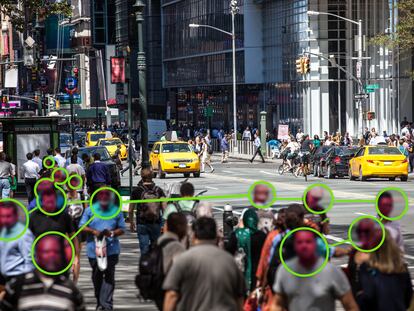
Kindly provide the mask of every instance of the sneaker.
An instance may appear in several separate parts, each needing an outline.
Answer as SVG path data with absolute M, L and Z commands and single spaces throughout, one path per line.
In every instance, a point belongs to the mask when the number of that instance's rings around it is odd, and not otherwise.
M 210 173 L 212 173 L 216 170 L 214 168 L 213 168 Z

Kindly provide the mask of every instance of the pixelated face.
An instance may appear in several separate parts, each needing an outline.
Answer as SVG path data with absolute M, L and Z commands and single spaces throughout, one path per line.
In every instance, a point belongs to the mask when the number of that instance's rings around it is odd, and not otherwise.
M 263 205 L 267 203 L 269 199 L 270 189 L 265 185 L 258 184 L 254 189 L 253 197 L 253 201 L 257 204 L 261 204 Z
M 305 260 L 309 260 L 315 257 L 317 245 L 315 237 L 313 233 L 309 231 L 304 230 L 302 231 L 298 231 L 295 235 L 294 244 L 294 248 L 297 255 L 300 259 Z
M 0 209 L 0 222 L 1 226 L 6 228 L 9 229 L 13 227 L 17 222 L 18 220 L 18 216 L 15 212 L 13 208 L 9 206 L 1 206 Z
M 319 188 L 313 188 L 307 193 L 306 198 L 306 202 L 307 204 L 310 209 L 313 209 L 318 206 L 319 203 L 323 196 L 323 190 Z
M 58 170 L 54 175 L 55 181 L 58 182 L 64 182 L 66 178 L 66 173 L 61 170 Z
M 61 248 L 62 246 L 57 236 L 45 236 L 37 243 L 36 248 L 36 261 L 39 266 L 46 271 L 51 272 L 56 272 L 60 270 L 63 264 L 62 259 L 62 250 Z
M 387 197 L 383 196 L 385 197 L 380 197 L 378 204 L 379 211 L 385 216 L 388 217 L 390 217 L 394 207 L 394 201 L 392 197 Z
M 362 219 L 358 224 L 356 230 L 356 232 L 362 248 L 367 250 L 371 249 L 376 246 L 381 238 L 381 229 L 377 227 L 376 223 L 373 220 L 369 219 Z
M 51 213 L 55 212 L 57 208 L 57 201 L 56 194 L 52 192 L 42 193 L 42 207 L 46 212 Z
M 107 190 L 100 190 L 96 195 L 101 208 L 103 209 L 107 209 L 109 206 L 111 202 L 111 191 Z

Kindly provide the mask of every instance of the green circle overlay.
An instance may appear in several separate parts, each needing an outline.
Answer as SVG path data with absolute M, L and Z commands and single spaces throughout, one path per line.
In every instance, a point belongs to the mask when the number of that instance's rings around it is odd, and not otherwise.
M 309 187 L 305 189 L 303 196 L 303 202 L 304 206 L 310 213 L 318 215 L 325 214 L 330 211 L 333 207 L 334 203 L 334 196 L 333 192 L 331 188 L 325 184 L 321 183 L 316 183 L 309 186 Z M 311 209 L 308 205 L 306 201 L 306 197 L 308 192 L 315 187 L 321 187 L 328 191 L 330 195 L 331 199 L 331 200 L 327 208 L 322 211 L 315 211 Z
M 54 167 L 56 162 L 53 156 L 48 156 L 44 158 L 42 163 L 44 168 L 49 169 Z M 48 160 L 52 161 L 52 164 L 50 166 L 46 164 Z
M 284 268 L 290 273 L 295 276 L 303 278 L 310 277 L 311 277 L 319 273 L 324 269 L 327 264 L 329 260 L 329 254 L 330 252 L 329 245 L 326 239 L 321 233 L 314 229 L 309 227 L 300 227 L 288 232 L 282 240 L 280 245 L 279 252 L 279 257 Z M 324 260 L 324 261 L 320 267 L 314 271 L 310 273 L 305 274 L 297 273 L 298 272 L 292 270 L 286 263 L 283 257 L 283 246 L 286 240 L 293 234 L 299 231 L 310 231 L 314 233 L 320 237 L 324 243 L 326 248 L 326 254 Z
M 81 176 L 77 174 L 73 175 L 69 176 L 69 177 L 67 181 L 67 185 L 69 189 L 74 190 L 79 190 L 83 188 L 83 180 Z M 71 185 L 71 180 L 74 178 L 78 178 L 80 182 L 78 186 L 76 187 L 75 187 Z
M 122 199 L 118 191 L 110 187 L 102 187 L 98 189 L 91 195 L 89 203 L 90 209 L 93 215 L 97 217 L 98 218 L 105 220 L 109 220 L 114 218 L 121 212 L 122 208 Z M 107 216 L 103 216 L 94 210 L 93 201 L 94 198 L 97 193 L 102 190 L 108 190 L 113 192 L 118 196 L 119 200 L 119 206 L 117 210 L 114 214 L 115 215 Z
M 11 202 L 15 204 L 21 208 L 24 211 L 26 219 L 24 229 L 19 234 L 14 237 L 8 238 L 1 238 L 0 236 L 0 241 L 9 242 L 16 240 L 23 236 L 27 230 L 29 225 L 29 214 L 27 208 L 20 202 L 16 200 L 9 198 L 5 199 L 1 199 L 0 202 L 0 203 L 7 202 Z
M 34 192 L 36 199 L 39 195 L 37 189 L 39 184 L 42 182 L 46 181 L 50 181 L 54 187 L 54 183 L 53 179 L 49 178 L 42 178 L 38 180 L 35 184 L 34 188 Z
M 55 216 L 63 212 L 65 209 L 67 205 L 67 198 L 66 194 L 64 190 L 58 186 L 55 185 L 55 189 L 61 192 L 64 200 L 62 208 L 57 211 L 58 212 L 50 213 L 48 212 L 43 209 L 40 203 L 40 196 L 36 195 L 36 205 L 43 214 L 50 216 Z
M 42 273 L 46 275 L 50 275 L 54 276 L 56 275 L 60 275 L 66 272 L 72 265 L 74 261 L 75 257 L 75 248 L 73 242 L 64 234 L 60 232 L 56 231 L 48 231 L 38 236 L 34 241 L 32 245 L 31 252 L 32 261 L 35 267 Z M 66 239 L 71 247 L 72 253 L 72 257 L 68 265 L 63 269 L 59 271 L 55 272 L 50 272 L 43 269 L 37 264 L 35 257 L 35 247 L 38 242 L 42 238 L 47 235 L 57 235 L 62 237 Z
M 54 169 L 51 175 L 51 178 L 55 184 L 59 185 L 63 185 L 66 184 L 69 178 L 69 173 L 65 168 L 61 167 L 58 167 Z M 55 181 L 55 175 L 57 171 L 63 171 L 66 177 L 65 180 L 61 181 L 62 182 Z
M 380 217 L 386 220 L 391 221 L 396 221 L 400 219 L 407 213 L 409 208 L 409 204 L 408 197 L 405 191 L 400 188 L 394 187 L 389 187 L 383 189 L 377 194 L 375 202 L 375 207 L 376 211 Z M 388 217 L 382 214 L 380 211 L 378 206 L 379 200 L 382 194 L 388 191 L 396 191 L 400 193 L 404 199 L 405 201 L 405 206 L 403 211 L 400 215 L 393 217 Z
M 248 194 L 248 199 L 251 205 L 256 208 L 261 209 L 265 209 L 270 207 L 277 201 L 276 194 L 276 190 L 274 186 L 269 182 L 261 180 L 255 182 L 249 187 Z M 272 199 L 268 204 L 264 205 L 260 205 L 255 203 L 252 198 L 252 193 L 255 187 L 260 184 L 263 185 L 264 185 L 270 188 L 272 193 Z
M 348 231 L 348 238 L 352 246 L 357 250 L 361 252 L 368 253 L 369 253 L 373 252 L 377 250 L 381 247 L 385 240 L 385 235 L 386 233 L 384 225 L 382 224 L 380 220 L 373 216 L 367 215 L 363 215 L 353 220 L 350 225 Z M 361 248 L 352 240 L 352 230 L 354 225 L 362 219 L 370 219 L 376 222 L 380 225 L 382 232 L 382 238 L 381 240 L 376 247 L 373 248 L 368 250 Z

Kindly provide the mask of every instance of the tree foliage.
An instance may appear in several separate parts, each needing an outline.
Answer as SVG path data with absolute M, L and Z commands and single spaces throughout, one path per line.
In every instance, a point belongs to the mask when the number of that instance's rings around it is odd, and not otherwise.
M 70 16 L 72 11 L 70 4 L 65 0 L 62 1 L 56 0 L 0 0 L 0 8 L 1 12 L 10 17 L 12 23 L 16 30 L 21 31 L 23 30 L 38 17 L 39 19 L 43 19 L 50 15 L 56 14 L 60 14 L 66 16 Z
M 384 45 L 390 48 L 397 48 L 401 50 L 409 50 L 414 48 L 414 0 L 401 0 L 396 6 L 396 10 L 398 13 L 398 21 L 396 27 L 395 32 L 389 33 L 383 33 L 376 36 L 370 41 L 376 45 Z

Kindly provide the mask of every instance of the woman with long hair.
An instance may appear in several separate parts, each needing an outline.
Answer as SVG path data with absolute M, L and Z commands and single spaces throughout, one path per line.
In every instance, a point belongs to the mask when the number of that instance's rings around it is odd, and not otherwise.
M 376 251 L 369 253 L 355 252 L 351 258 L 350 264 L 351 280 L 351 284 L 354 295 L 361 311 L 404 311 L 409 308 L 413 293 L 410 275 L 402 254 L 399 247 L 394 241 L 388 231 L 386 230 L 384 242 Z

